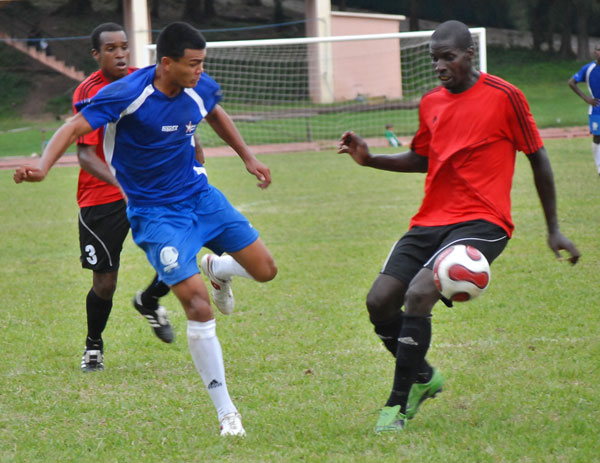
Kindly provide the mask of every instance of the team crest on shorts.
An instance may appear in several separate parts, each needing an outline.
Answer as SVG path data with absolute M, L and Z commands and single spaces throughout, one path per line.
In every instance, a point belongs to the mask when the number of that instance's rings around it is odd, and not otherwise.
M 160 260 L 162 265 L 164 265 L 164 272 L 169 273 L 180 266 L 177 261 L 179 255 L 178 251 L 175 247 L 171 246 L 167 246 L 161 249 L 160 256 Z

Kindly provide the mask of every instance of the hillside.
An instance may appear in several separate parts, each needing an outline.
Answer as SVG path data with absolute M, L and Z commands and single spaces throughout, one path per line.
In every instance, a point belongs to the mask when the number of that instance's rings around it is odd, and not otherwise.
M 96 69 L 96 64 L 89 52 L 90 47 L 88 36 L 95 26 L 103 22 L 123 23 L 123 16 L 116 11 L 117 1 L 93 1 L 94 14 L 73 16 L 63 8 L 66 0 L 28 0 L 3 3 L 0 9 L 0 32 L 4 32 L 13 37 L 27 38 L 36 28 L 41 37 L 48 38 L 49 48 L 54 56 L 88 73 Z M 0 66 L 0 78 L 5 86 L 5 95 L 0 102 L 0 114 L 11 113 L 27 118 L 45 118 L 58 116 L 68 107 L 70 96 L 78 83 L 38 63 L 34 60 L 0 42 L 0 63 L 11 63 Z M 304 24 L 296 23 L 276 28 L 267 26 L 274 23 L 274 9 L 273 0 L 261 0 L 262 6 L 248 6 L 248 0 L 216 0 L 217 16 L 209 20 L 189 21 L 196 27 L 204 31 L 207 40 L 223 40 L 254 39 L 278 37 L 296 37 L 304 35 Z M 183 0 L 165 0 L 160 3 L 159 16 L 150 18 L 154 39 L 163 26 L 174 21 L 182 20 Z M 304 6 L 302 0 L 286 0 L 283 4 L 283 21 L 293 23 L 304 19 Z

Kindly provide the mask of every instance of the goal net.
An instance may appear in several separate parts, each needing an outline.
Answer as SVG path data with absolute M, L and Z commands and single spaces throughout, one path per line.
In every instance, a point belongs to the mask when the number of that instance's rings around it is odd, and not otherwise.
M 205 71 L 220 84 L 224 96 L 221 104 L 232 118 L 248 145 L 283 143 L 315 142 L 325 147 L 333 146 L 345 130 L 352 130 L 364 137 L 385 139 L 386 125 L 391 124 L 397 136 L 410 136 L 416 131 L 418 124 L 418 103 L 423 93 L 440 84 L 433 74 L 428 45 L 432 30 L 391 34 L 314 38 L 257 40 L 208 43 Z M 485 28 L 472 28 L 476 48 L 475 65 L 480 70 L 486 71 Z M 217 146 L 225 143 L 204 123 L 198 127 L 198 133 L 204 146 Z M 155 46 L 149 47 L 153 62 Z

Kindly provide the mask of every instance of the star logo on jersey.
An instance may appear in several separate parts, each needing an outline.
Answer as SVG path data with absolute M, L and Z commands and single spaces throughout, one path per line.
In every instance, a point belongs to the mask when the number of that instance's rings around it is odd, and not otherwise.
M 195 131 L 196 126 L 194 123 L 193 125 L 191 121 L 186 125 L 186 133 L 191 133 Z

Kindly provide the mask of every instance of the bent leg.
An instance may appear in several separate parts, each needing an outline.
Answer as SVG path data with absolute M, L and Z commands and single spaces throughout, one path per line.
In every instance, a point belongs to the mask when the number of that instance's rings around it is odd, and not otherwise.
M 402 413 L 405 413 L 409 393 L 412 386 L 417 380 L 420 371 L 426 363 L 425 359 L 431 340 L 431 312 L 434 305 L 439 299 L 439 294 L 433 281 L 432 271 L 424 267 L 415 277 L 409 286 L 405 296 L 405 312 L 402 327 L 399 335 L 396 356 L 396 365 L 393 389 L 386 405 L 391 406 L 400 405 Z
M 222 350 L 216 332 L 216 324 L 206 287 L 200 275 L 196 274 L 180 283 L 173 285 L 171 289 L 180 301 L 188 317 L 187 332 L 188 346 L 195 366 L 203 381 L 217 412 L 219 421 L 228 413 L 237 413 L 237 409 L 232 402 L 227 388 Z
M 276 275 L 278 271 L 273 258 L 271 254 L 260 238 L 248 246 L 239 251 L 233 252 L 229 255 L 234 258 L 236 262 L 244 268 L 252 278 L 260 282 L 266 282 L 272 280 Z
M 402 308 L 404 301 L 404 297 L 407 287 L 405 283 L 391 276 L 383 274 L 379 274 L 372 286 L 367 296 L 366 301 L 367 308 L 370 320 L 374 327 L 374 331 L 384 344 L 387 349 L 395 356 L 397 349 L 397 341 L 402 324 Z

